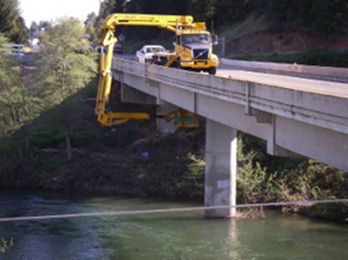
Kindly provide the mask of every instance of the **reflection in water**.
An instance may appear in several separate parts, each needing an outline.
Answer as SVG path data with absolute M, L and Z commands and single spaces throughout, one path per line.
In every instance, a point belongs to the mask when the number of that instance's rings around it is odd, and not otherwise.
M 231 258 L 232 259 L 241 259 L 241 258 L 238 251 L 239 246 L 238 235 L 238 226 L 237 220 L 233 219 L 231 219 L 229 223 L 229 228 L 228 241 L 232 248 L 229 255 Z
M 204 219 L 204 212 L 191 212 L 134 216 L 68 219 L 6 223 L 0 223 L 0 237 L 13 238 L 13 246 L 3 254 L 0 250 L 0 259 L 20 260 L 25 259 L 45 260 L 78 259 L 124 259 L 128 260 L 137 259 L 208 259 L 233 259 L 237 260 L 248 259 L 331 259 L 348 259 L 348 227 L 316 222 L 294 215 L 287 216 L 268 210 L 266 219 L 254 219 L 242 221 L 238 221 L 231 219 Z M 184 207 L 197 206 L 196 203 L 162 201 L 147 199 L 115 197 L 83 198 L 74 198 L 58 195 L 39 193 L 0 192 L 0 217 L 31 215 L 40 215 L 108 211 Z

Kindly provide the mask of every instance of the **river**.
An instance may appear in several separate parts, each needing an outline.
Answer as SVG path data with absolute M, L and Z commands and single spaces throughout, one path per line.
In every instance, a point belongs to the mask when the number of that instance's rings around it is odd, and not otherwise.
M 20 260 L 105 259 L 152 259 L 200 259 L 256 259 L 297 259 L 314 260 L 335 259 L 340 260 L 348 259 L 348 225 L 339 225 L 312 220 L 296 215 L 286 215 L 273 211 L 266 211 L 266 217 L 239 221 L 223 219 L 204 219 L 204 212 L 194 212 L 129 216 L 115 217 L 86 217 L 80 218 L 0 223 L 0 259 Z M 111 211 L 202 206 L 198 203 L 183 201 L 176 202 L 163 200 L 112 196 L 112 197 L 71 196 L 44 192 L 12 191 L 0 191 L 0 217 L 6 217 Z

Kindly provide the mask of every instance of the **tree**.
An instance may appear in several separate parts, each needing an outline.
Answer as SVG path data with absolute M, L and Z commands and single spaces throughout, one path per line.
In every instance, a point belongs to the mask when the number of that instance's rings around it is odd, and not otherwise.
M 86 32 L 89 36 L 92 43 L 99 41 L 97 31 L 95 27 L 95 24 L 97 19 L 97 15 L 93 12 L 89 14 L 88 14 L 87 18 L 84 23 Z
M 15 40 L 13 41 L 19 43 L 24 43 L 28 40 L 29 36 L 29 31 L 27 27 L 25 26 L 25 22 L 23 18 L 20 16 L 19 16 L 16 22 L 16 28 L 14 32 L 14 36 L 11 38 Z
M 16 65 L 13 59 L 11 59 L 11 52 L 9 48 L 6 48 L 6 46 L 9 42 L 7 38 L 2 34 L 0 32 L 0 54 L 1 52 L 0 59 L 0 132 L 2 136 L 6 135 L 13 126 L 13 125 L 16 120 L 15 112 L 11 109 L 12 107 L 11 101 L 8 99 L 9 93 L 12 89 L 14 85 L 17 85 L 18 81 L 18 73 L 12 72 L 11 74 L 11 67 Z
M 116 7 L 116 0 L 105 0 L 100 3 L 99 15 L 98 16 L 103 19 L 107 17 L 110 14 L 114 12 L 114 8 Z
M 46 101 L 47 108 L 60 104 L 66 99 L 80 90 L 85 87 L 88 82 L 96 75 L 96 68 L 95 53 L 92 54 L 89 41 L 81 37 L 85 32 L 79 21 L 73 18 L 59 21 L 57 25 L 48 30 L 43 36 L 42 43 L 44 47 L 39 57 L 38 64 L 39 68 L 38 79 L 38 84 L 46 90 L 42 92 L 42 96 Z M 71 159 L 70 126 L 74 118 L 67 107 L 60 116 L 66 136 L 66 145 L 68 158 Z
M 16 18 L 17 18 L 17 12 L 16 5 L 15 1 L 9 0 L 3 0 L 1 1 L 0 10 L 0 22 L 1 20 L 0 27 L 0 32 L 5 33 L 3 34 L 9 35 L 11 31 L 14 27 Z
M 19 4 L 17 0 L 1 0 L 0 11 L 0 33 L 4 33 L 6 37 L 8 37 L 11 41 L 19 43 L 20 42 L 24 43 L 28 38 L 28 30 L 25 25 L 24 20 L 20 15 L 20 11 Z
M 124 12 L 125 6 L 126 1 L 124 0 L 116 0 L 115 7 L 114 5 L 113 12 L 120 13 Z
M 39 115 L 40 109 L 40 101 L 36 96 L 36 90 L 24 85 L 23 74 L 24 68 L 14 58 L 9 50 L 2 47 L 8 43 L 8 41 L 4 36 L 0 34 L 0 53 L 3 53 L 0 56 L 0 137 L 9 136 L 15 132 L 17 133 L 14 139 L 20 155 L 20 159 L 22 159 L 28 154 L 29 142 L 29 128 L 28 124 L 37 116 Z M 23 143 L 24 145 L 24 152 L 23 149 Z
M 327 0 L 285 0 L 281 1 L 269 0 L 265 2 L 265 12 L 269 20 L 280 26 L 286 26 L 290 25 L 304 28 L 312 31 L 316 33 L 330 33 L 343 31 L 346 25 L 346 21 L 348 17 L 348 6 L 346 0 L 325 1 Z

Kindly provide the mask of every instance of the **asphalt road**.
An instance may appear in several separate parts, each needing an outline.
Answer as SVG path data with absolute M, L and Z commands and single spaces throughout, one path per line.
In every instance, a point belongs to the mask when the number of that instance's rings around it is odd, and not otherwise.
M 288 76 L 282 75 L 277 75 L 265 73 L 253 72 L 248 71 L 225 68 L 218 68 L 217 76 L 233 79 L 233 80 L 250 81 L 261 84 L 291 89 L 300 90 L 307 92 L 316 93 L 333 96 L 348 98 L 348 84 L 344 83 L 340 83 L 317 80 L 311 79 Z

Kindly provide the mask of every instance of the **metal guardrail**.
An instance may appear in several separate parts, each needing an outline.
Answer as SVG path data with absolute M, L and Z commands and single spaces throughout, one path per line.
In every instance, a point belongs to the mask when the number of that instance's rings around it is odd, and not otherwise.
M 7 44 L 3 45 L 3 47 L 10 49 L 12 54 L 20 56 L 23 56 L 24 55 L 23 48 L 24 50 L 24 45 L 22 44 Z

